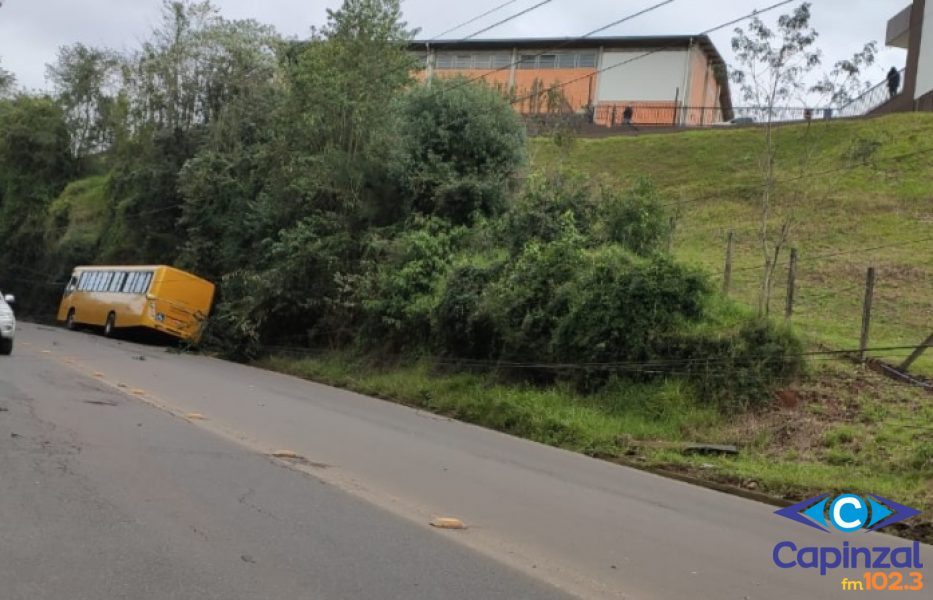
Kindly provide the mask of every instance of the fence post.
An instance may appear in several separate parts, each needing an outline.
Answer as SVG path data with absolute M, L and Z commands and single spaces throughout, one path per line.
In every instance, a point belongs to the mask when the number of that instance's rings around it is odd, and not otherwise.
M 795 298 L 796 270 L 798 253 L 796 248 L 792 248 L 790 252 L 790 260 L 788 270 L 787 293 L 786 300 L 785 317 L 788 321 L 792 317 Z
M 900 370 L 906 372 L 909 368 L 924 352 L 928 348 L 933 346 L 933 333 L 920 345 L 913 352 L 899 367 Z
M 723 278 L 723 294 L 728 295 L 730 291 L 732 274 L 732 260 L 734 237 L 734 231 L 730 230 L 728 233 L 725 263 Z
M 876 275 L 874 266 L 867 269 L 865 294 L 863 305 L 862 323 L 859 350 L 859 361 L 864 362 L 869 340 L 869 334 L 872 306 L 873 297 Z
M 671 216 L 669 219 L 669 229 L 668 250 L 668 254 L 672 254 L 673 250 L 674 240 L 677 222 L 675 216 Z

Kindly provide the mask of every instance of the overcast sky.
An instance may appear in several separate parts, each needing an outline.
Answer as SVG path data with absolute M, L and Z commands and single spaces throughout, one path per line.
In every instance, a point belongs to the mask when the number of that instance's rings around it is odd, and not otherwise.
M 45 65 L 55 59 L 57 47 L 77 42 L 120 49 L 135 49 L 158 20 L 161 0 L 0 0 L 0 65 L 15 73 L 20 83 L 31 89 L 45 88 Z M 813 0 L 814 25 L 821 35 L 819 44 L 830 63 L 859 49 L 866 41 L 877 40 L 882 48 L 878 64 L 868 76 L 874 81 L 880 81 L 886 68 L 905 64 L 905 50 L 883 48 L 886 21 L 909 4 L 909 0 Z M 482 37 L 576 37 L 655 3 L 659 0 L 552 0 L 549 4 L 483 35 Z M 771 4 L 775 0 L 680 0 L 599 35 L 644 35 L 696 33 Z M 213 0 L 227 18 L 251 18 L 273 25 L 284 35 L 304 37 L 312 26 L 324 23 L 327 7 L 336 7 L 340 0 Z M 500 4 L 505 0 L 404 0 L 403 5 L 409 26 L 421 28 L 421 38 L 430 38 Z M 447 37 L 461 38 L 535 4 L 541 0 L 520 0 L 506 8 Z M 712 35 L 721 52 L 731 61 L 729 30 Z M 772 13 L 787 12 L 792 5 Z

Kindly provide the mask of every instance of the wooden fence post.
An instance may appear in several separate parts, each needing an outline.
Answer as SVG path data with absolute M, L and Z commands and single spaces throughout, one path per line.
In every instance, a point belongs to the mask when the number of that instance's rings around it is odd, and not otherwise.
M 924 352 L 928 348 L 933 346 L 933 333 L 920 345 L 913 352 L 899 367 L 900 370 L 906 372 L 909 368 Z
M 734 237 L 734 231 L 730 230 L 728 233 L 726 254 L 723 278 L 723 286 L 722 290 L 724 295 L 728 295 L 730 291 L 732 274 L 732 260 Z
M 673 252 L 674 241 L 676 229 L 677 221 L 675 216 L 671 216 L 669 219 L 669 229 L 668 250 L 668 254 L 672 254 Z
M 865 356 L 868 345 L 873 296 L 876 275 L 874 266 L 867 269 L 865 295 L 863 305 L 862 323 L 859 350 L 859 360 L 865 362 Z
M 795 298 L 796 270 L 798 253 L 796 248 L 792 248 L 790 252 L 790 260 L 788 270 L 787 293 L 786 300 L 785 317 L 788 321 L 792 317 Z

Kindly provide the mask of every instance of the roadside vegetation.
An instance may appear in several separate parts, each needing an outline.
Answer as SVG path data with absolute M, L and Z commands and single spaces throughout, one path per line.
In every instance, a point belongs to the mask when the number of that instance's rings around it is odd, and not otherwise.
M 163 22 L 136 53 L 70 46 L 49 69 L 54 97 L 15 94 L 0 104 L 0 282 L 30 314 L 51 315 L 69 271 L 78 263 L 174 264 L 219 283 L 220 294 L 203 343 L 209 352 L 388 398 L 524 437 L 609 459 L 674 469 L 790 498 L 828 488 L 888 494 L 931 509 L 930 400 L 913 389 L 891 387 L 859 369 L 807 357 L 807 351 L 846 328 L 827 317 L 810 328 L 804 312 L 789 324 L 758 308 L 737 270 L 733 293 L 720 292 L 721 231 L 761 209 L 747 199 L 760 186 L 749 174 L 759 140 L 753 129 L 606 141 L 526 140 L 524 124 L 497 90 L 459 80 L 415 86 L 405 43 L 411 36 L 396 0 L 348 0 L 308 42 L 287 41 L 254 21 L 225 21 L 208 2 L 166 2 Z M 819 160 L 872 182 L 899 141 L 887 138 L 885 122 L 899 128 L 907 120 L 892 119 L 863 124 L 814 124 Z M 818 235 L 820 221 L 856 219 L 850 186 L 809 178 L 797 215 L 820 214 L 792 238 L 825 253 L 867 242 L 874 233 Z M 926 215 L 928 167 L 919 156 L 909 184 L 886 182 L 863 201 L 893 239 L 922 227 L 906 223 Z M 679 442 L 738 444 L 738 457 L 685 455 Z M 835 271 L 803 270 L 807 284 L 840 298 Z M 902 277 L 929 277 L 917 248 L 905 250 Z M 790 161 L 802 128 L 779 128 L 776 143 Z M 776 156 L 776 174 L 795 173 L 783 154 Z M 757 265 L 762 257 L 744 259 L 741 237 L 736 267 Z M 893 330 L 880 320 L 873 346 Z M 920 328 L 922 317 L 910 316 L 901 332 Z M 929 307 L 929 295 L 915 292 L 916 307 Z M 816 212 L 839 197 L 835 214 Z M 922 427 L 901 427 L 908 418 L 920 418 Z M 933 127 L 920 118 L 909 127 Z

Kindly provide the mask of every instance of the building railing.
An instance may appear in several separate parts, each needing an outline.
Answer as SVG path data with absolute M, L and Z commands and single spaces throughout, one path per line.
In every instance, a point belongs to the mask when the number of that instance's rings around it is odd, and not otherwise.
M 867 90 L 863 93 L 848 103 L 840 107 L 837 111 L 838 115 L 842 117 L 853 117 L 866 115 L 891 100 L 892 96 L 889 89 L 887 79 L 886 79 Z M 905 76 L 905 69 L 901 69 L 900 74 L 900 79 L 903 83 Z
M 831 108 L 783 107 L 735 107 L 726 112 L 720 107 L 696 106 L 681 106 L 670 103 L 622 103 L 602 104 L 597 106 L 592 116 L 592 122 L 597 125 L 611 127 L 624 126 L 626 106 L 632 107 L 632 124 L 637 126 L 664 127 L 699 127 L 730 123 L 749 123 L 788 122 L 831 118 L 836 115 Z
M 870 90 L 861 97 L 841 108 L 825 107 L 781 106 L 775 107 L 733 107 L 728 112 L 719 107 L 697 106 L 681 106 L 671 102 L 648 103 L 640 102 L 601 103 L 594 108 L 571 111 L 567 106 L 562 110 L 558 109 L 520 110 L 528 121 L 535 125 L 536 130 L 550 123 L 556 124 L 610 128 L 625 128 L 631 125 L 637 128 L 698 128 L 731 125 L 804 122 L 863 115 L 885 101 L 877 97 L 878 92 Z M 631 107 L 631 121 L 627 123 L 625 117 L 627 107 Z M 887 94 L 887 87 L 882 90 Z

